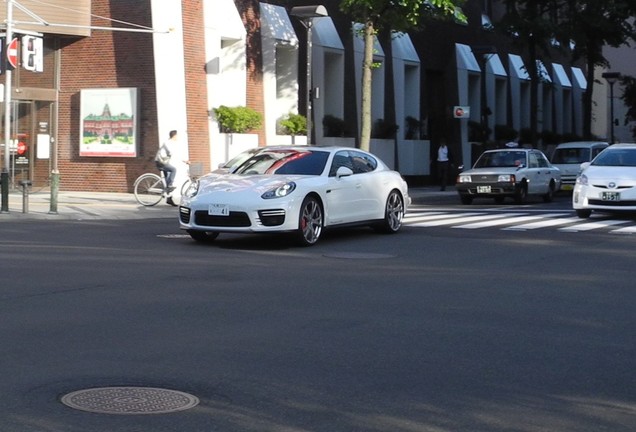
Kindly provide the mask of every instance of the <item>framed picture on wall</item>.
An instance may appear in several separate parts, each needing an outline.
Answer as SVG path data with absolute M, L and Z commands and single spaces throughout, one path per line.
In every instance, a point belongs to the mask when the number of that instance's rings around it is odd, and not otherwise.
M 137 157 L 137 150 L 138 88 L 105 88 L 101 89 L 81 89 L 80 130 L 80 141 L 79 150 L 80 156 L 93 157 Z

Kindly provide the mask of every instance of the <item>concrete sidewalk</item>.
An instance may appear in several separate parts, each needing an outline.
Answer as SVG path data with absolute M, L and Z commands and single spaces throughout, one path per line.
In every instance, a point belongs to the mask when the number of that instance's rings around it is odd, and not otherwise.
M 127 193 L 114 193 L 59 191 L 57 199 L 57 212 L 51 212 L 51 196 L 50 191 L 45 190 L 30 193 L 25 207 L 24 197 L 20 191 L 12 191 L 9 195 L 9 212 L 0 212 L 0 222 L 32 219 L 53 220 L 102 220 L 164 218 L 178 218 L 178 207 L 174 207 L 167 204 L 163 200 L 155 206 L 145 207 L 137 203 L 133 194 Z M 445 191 L 440 191 L 438 186 L 412 188 L 409 190 L 414 204 L 424 204 L 430 198 L 449 196 L 456 196 L 455 187 L 450 187 Z
M 163 200 L 155 206 L 149 207 L 144 207 L 137 202 L 133 194 L 123 193 L 77 192 L 59 192 L 57 199 L 57 212 L 51 212 L 51 191 L 29 192 L 27 206 L 21 192 L 15 190 L 9 194 L 9 212 L 0 212 L 0 222 L 27 219 L 60 220 L 133 219 L 164 218 L 177 218 L 177 208 L 166 204 Z

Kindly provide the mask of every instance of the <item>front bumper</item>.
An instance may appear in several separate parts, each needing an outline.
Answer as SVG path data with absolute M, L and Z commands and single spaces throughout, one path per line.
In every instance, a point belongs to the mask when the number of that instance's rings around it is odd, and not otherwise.
M 636 211 L 636 187 L 629 187 L 614 189 L 610 189 L 603 187 L 597 187 L 593 185 L 583 185 L 577 184 L 574 188 L 572 198 L 572 204 L 574 209 L 579 209 L 615 211 Z
M 516 183 L 507 183 L 500 182 L 496 183 L 456 183 L 456 191 L 461 195 L 469 195 L 475 197 L 485 197 L 508 196 L 514 196 L 517 192 L 517 187 Z

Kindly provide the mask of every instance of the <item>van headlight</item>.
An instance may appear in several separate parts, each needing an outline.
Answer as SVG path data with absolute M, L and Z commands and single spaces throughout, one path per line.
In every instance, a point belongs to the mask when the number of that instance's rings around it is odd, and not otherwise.
M 472 181 L 472 179 L 470 175 L 461 175 L 461 173 L 458 177 L 458 182 L 461 183 L 471 183 Z

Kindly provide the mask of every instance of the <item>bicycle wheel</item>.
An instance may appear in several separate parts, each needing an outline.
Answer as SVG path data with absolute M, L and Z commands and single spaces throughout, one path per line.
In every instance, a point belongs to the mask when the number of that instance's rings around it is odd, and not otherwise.
M 164 189 L 164 185 L 160 176 L 152 173 L 147 173 L 142 175 L 134 182 L 134 194 L 136 199 L 141 205 L 148 206 L 153 206 L 160 202 L 163 197 Z
M 184 196 L 187 190 L 191 183 L 191 181 L 190 179 L 186 179 L 184 183 L 182 185 L 180 191 L 181 196 Z

